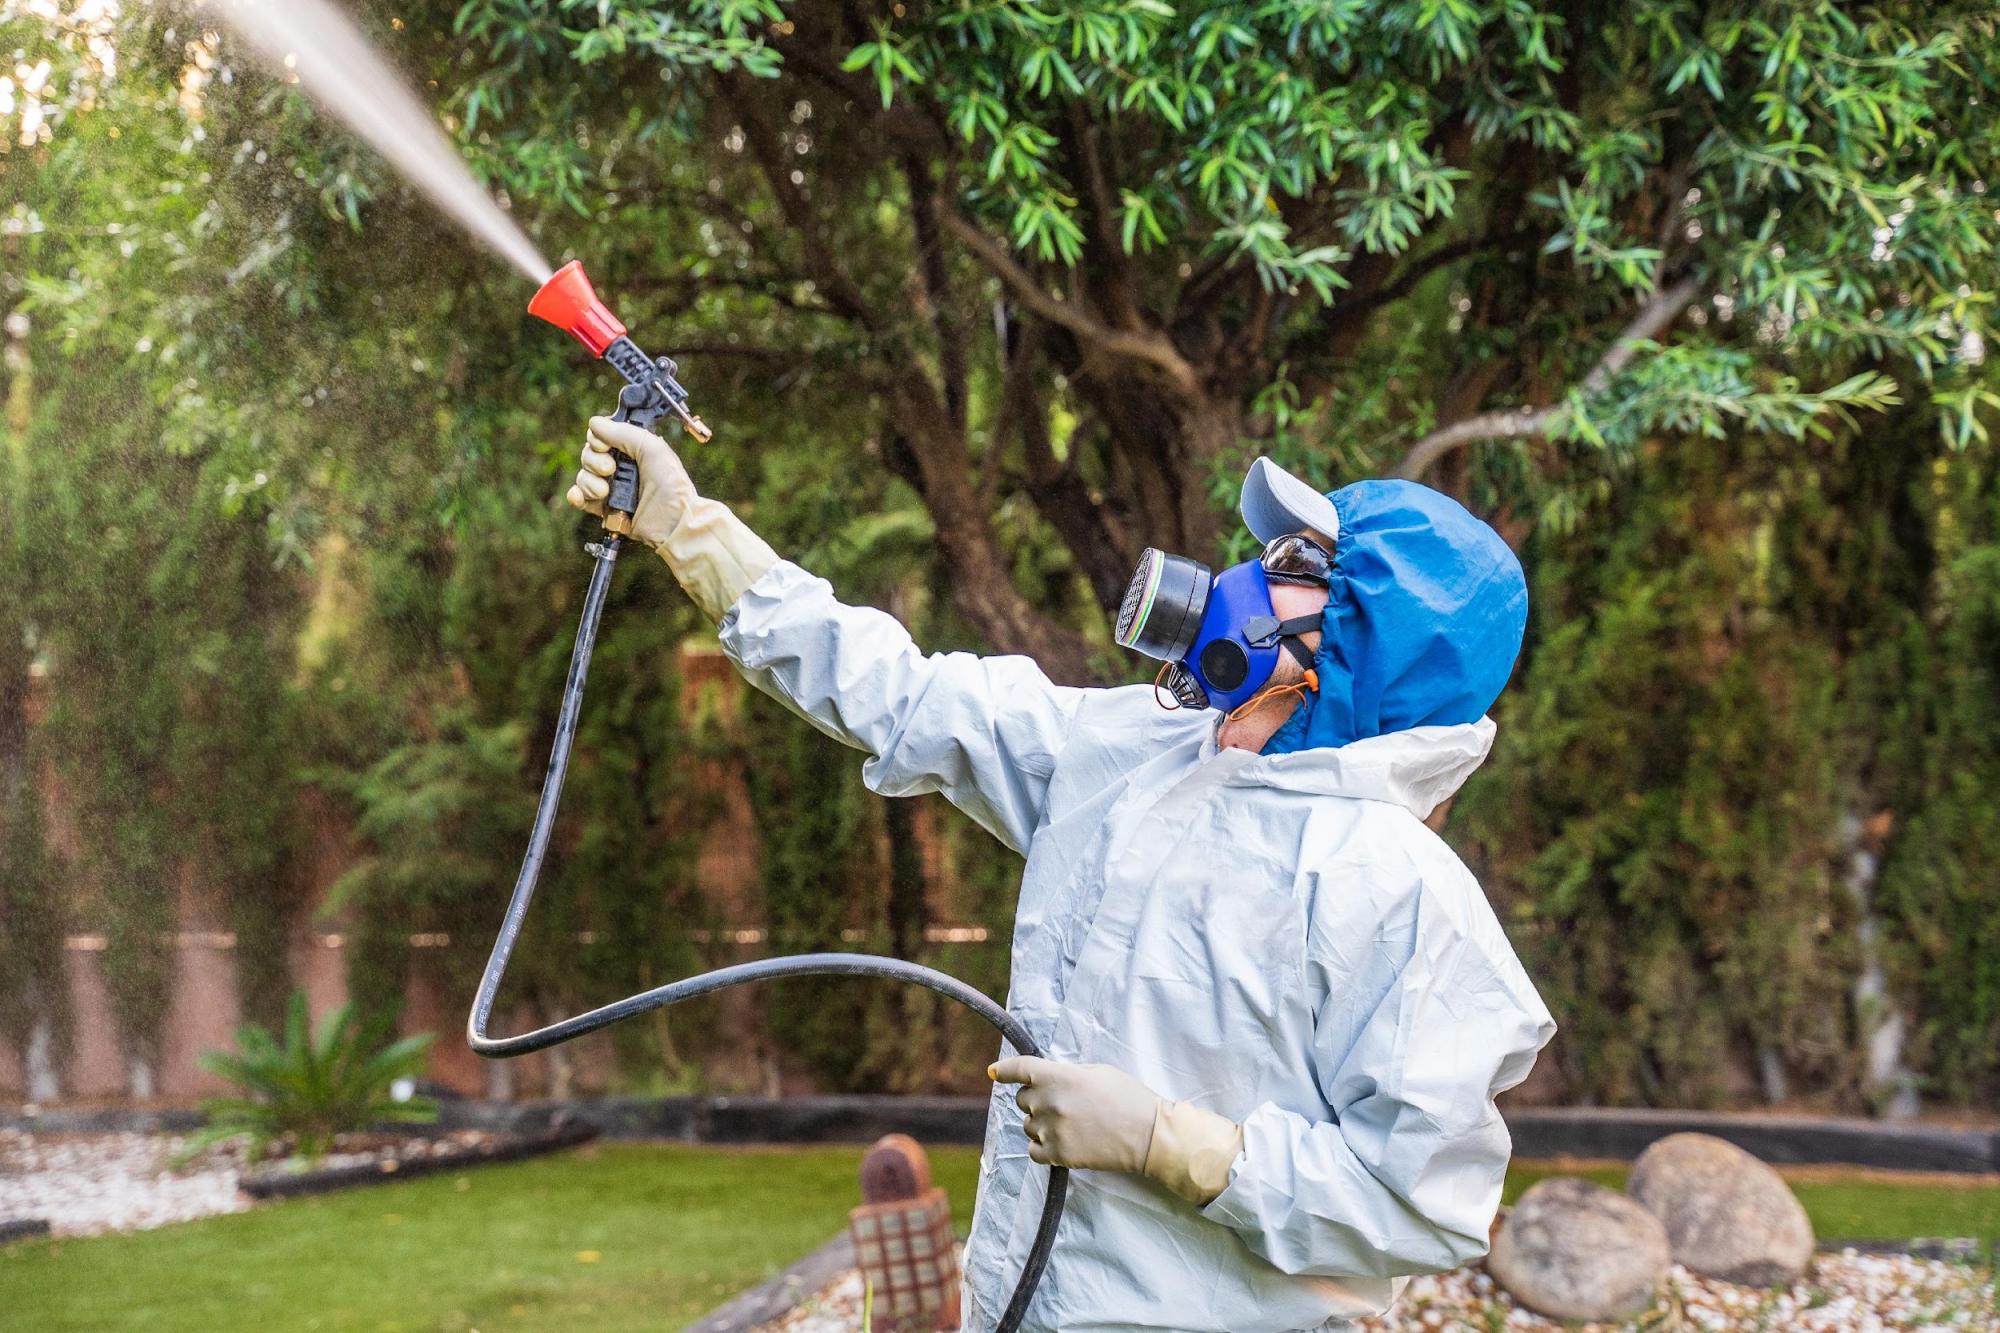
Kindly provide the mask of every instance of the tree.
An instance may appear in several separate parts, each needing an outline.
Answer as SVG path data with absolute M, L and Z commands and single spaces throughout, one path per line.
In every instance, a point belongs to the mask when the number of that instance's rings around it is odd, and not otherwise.
M 1534 476 L 1659 432 L 1811 434 L 1904 392 L 1939 395 L 1953 440 L 1981 437 L 1993 394 L 1972 376 L 1994 278 L 1990 101 L 2000 32 L 1983 4 L 1557 4 L 1483 0 L 1166 5 L 1158 0 L 1088 0 L 1051 9 L 996 1 L 882 6 L 738 0 L 552 8 L 514 0 L 469 0 L 456 20 L 484 57 L 453 103 L 493 174 L 520 195 L 566 200 L 606 222 L 638 201 L 706 220 L 707 252 L 670 289 L 767 313 L 783 348 L 847 349 L 842 363 L 881 414 L 880 460 L 924 498 L 963 613 L 998 648 L 1032 653 L 1064 677 L 1088 675 L 1087 609 L 1018 585 L 1010 553 L 1049 534 L 1103 611 L 1113 608 L 1141 545 L 1209 553 L 1221 532 L 1214 498 L 1260 448 L 1326 476 L 1389 469 L 1463 485 L 1459 450 L 1501 440 Z M 565 155 L 541 131 L 551 121 L 600 127 Z
M 1882 1102 L 1859 1054 L 1882 1015 L 1905 1017 L 1907 1064 L 1955 1098 L 1991 1089 L 1985 722 L 1990 445 L 1994 18 L 1978 5 L 1383 3 L 804 4 L 436 2 L 356 7 L 371 36 L 415 78 L 546 254 L 579 254 L 645 346 L 676 355 L 717 440 L 684 449 L 697 480 L 851 599 L 890 606 L 927 646 L 1027 650 L 1063 679 L 1125 677 L 1105 621 L 1141 545 L 1237 559 L 1233 487 L 1256 451 L 1332 483 L 1401 469 L 1454 491 L 1522 547 L 1538 607 L 1523 677 L 1501 706 L 1502 748 L 1446 826 L 1521 913 L 1510 922 L 1546 981 L 1574 1039 L 1563 1061 L 1577 1095 L 1645 1100 L 1739 1097 L 1717 1060 L 1858 1105 Z M 285 878 L 251 859 L 309 783 L 344 794 L 374 859 L 358 873 L 357 995 L 394 1000 L 410 929 L 449 931 L 461 981 L 519 845 L 512 815 L 537 785 L 589 527 L 558 506 L 580 419 L 609 403 L 609 374 L 520 310 L 528 291 L 233 43 L 137 8 L 117 25 L 115 78 L 82 27 L 7 9 L 7 36 L 51 56 L 51 71 L 5 120 L 4 303 L 32 321 L 6 382 L 35 405 L 12 441 L 36 472 L 26 600 L 0 606 L 9 643 L 34 635 L 64 716 L 45 729 L 112 845 L 178 859 L 219 846 L 239 886 Z M 912 862 L 913 833 L 858 792 L 823 790 L 832 757 L 683 715 L 664 665 L 697 622 L 658 569 L 623 569 L 547 903 L 548 947 L 523 946 L 529 995 L 547 1007 L 695 959 L 699 892 L 675 835 L 699 815 L 671 755 L 737 745 L 760 772 L 769 809 L 809 811 L 838 843 L 766 904 L 792 940 L 853 931 L 912 950 L 936 901 L 1004 920 L 1010 857 L 946 822 L 940 875 Z M 927 1087 L 941 1042 L 991 1040 L 908 1009 L 907 1069 L 870 996 L 864 1055 L 823 1060 L 805 1003 L 789 1050 L 834 1079 Z M 948 957 L 1003 989 L 999 938 Z M 766 835 L 767 872 L 816 852 Z

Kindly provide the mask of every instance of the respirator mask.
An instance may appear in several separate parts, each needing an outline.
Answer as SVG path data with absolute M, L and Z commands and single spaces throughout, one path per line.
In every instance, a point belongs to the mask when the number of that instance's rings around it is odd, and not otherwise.
M 1165 662 L 1155 687 L 1165 689 L 1180 707 L 1234 710 L 1258 694 L 1275 671 L 1281 650 L 1292 654 L 1313 681 L 1313 657 L 1298 637 L 1321 629 L 1321 613 L 1281 620 L 1274 611 L 1270 591 L 1272 581 L 1327 586 L 1331 580 L 1334 556 L 1305 536 L 1288 534 L 1271 541 L 1257 559 L 1232 566 L 1215 575 L 1198 560 L 1146 548 L 1120 606 L 1114 636 L 1119 644 Z

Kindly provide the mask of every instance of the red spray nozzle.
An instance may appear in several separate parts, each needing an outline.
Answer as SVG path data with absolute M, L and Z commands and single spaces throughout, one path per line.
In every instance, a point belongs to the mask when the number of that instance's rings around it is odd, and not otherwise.
M 579 261 L 572 260 L 557 271 L 547 280 L 528 305 L 529 313 L 573 334 L 597 357 L 603 357 L 608 347 L 627 332 L 626 327 L 597 296 Z

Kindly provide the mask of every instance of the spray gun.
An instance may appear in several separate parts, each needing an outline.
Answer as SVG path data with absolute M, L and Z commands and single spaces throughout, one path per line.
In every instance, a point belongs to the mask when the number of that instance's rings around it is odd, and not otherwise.
M 606 361 L 628 381 L 620 393 L 615 418 L 651 431 L 671 411 L 691 437 L 704 444 L 713 437 L 710 428 L 688 408 L 688 391 L 677 381 L 677 364 L 669 358 L 651 359 L 628 335 L 627 328 L 599 298 L 579 261 L 572 260 L 550 277 L 529 304 L 529 313 L 571 333 L 596 357 Z M 619 454 L 606 505 L 605 528 L 618 536 L 628 535 L 638 495 L 638 469 L 632 458 Z
M 637 463 L 620 453 L 606 503 L 605 540 L 589 545 L 594 563 L 563 692 L 551 754 L 528 843 L 506 913 L 477 990 L 468 1023 L 468 1043 L 478 1055 L 505 1058 L 538 1051 L 621 1020 L 736 985 L 808 975 L 840 975 L 892 980 L 922 986 L 965 1006 L 998 1030 L 1016 1053 L 1042 1054 L 1028 1030 L 999 1003 L 955 978 L 914 962 L 872 955 L 824 953 L 760 959 L 690 976 L 515 1036 L 492 1036 L 488 1030 L 495 999 L 537 885 L 553 830 L 580 711 L 583 690 L 616 559 L 629 533 L 640 490 Z M 528 306 L 530 313 L 573 334 L 594 356 L 611 364 L 625 379 L 614 418 L 654 431 L 671 413 L 692 438 L 706 443 L 713 433 L 690 409 L 673 360 L 648 357 L 627 334 L 626 327 L 598 297 L 577 260 L 551 275 Z M 1016 1333 L 1052 1252 L 1066 1197 L 1068 1170 L 1050 1168 L 1038 1228 L 996 1333 Z

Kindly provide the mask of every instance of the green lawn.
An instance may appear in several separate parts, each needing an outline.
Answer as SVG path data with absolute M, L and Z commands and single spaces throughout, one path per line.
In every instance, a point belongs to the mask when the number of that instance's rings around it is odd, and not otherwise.
M 818 1245 L 841 1227 L 858 1194 L 859 1148 L 739 1150 L 608 1143 L 540 1161 L 354 1190 L 151 1231 L 83 1240 L 21 1242 L 0 1249 L 0 1329 L 54 1333 L 144 1330 L 148 1333 L 248 1333 L 266 1330 L 338 1330 L 347 1333 L 651 1333 L 680 1327 Z M 934 1175 L 950 1190 L 962 1225 L 970 1211 L 977 1152 L 942 1149 L 933 1154 Z
M 381 1186 L 146 1232 L 87 1240 L 24 1242 L 0 1250 L 0 1326 L 51 1333 L 74 1330 L 209 1333 L 317 1329 L 353 1333 L 650 1333 L 680 1327 L 748 1285 L 779 1269 L 839 1229 L 855 1196 L 859 1148 L 725 1150 L 665 1145 L 608 1144 L 541 1161 Z M 1936 1186 L 1857 1179 L 1794 1185 L 1826 1236 L 1973 1235 L 2000 1240 L 2000 1185 Z M 969 1149 L 938 1149 L 932 1156 L 935 1177 L 949 1189 L 962 1227 L 970 1208 L 977 1153 Z M 1537 1177 L 1526 1168 L 1510 1183 L 1509 1198 Z M 1617 1185 L 1622 1171 L 1588 1173 Z

